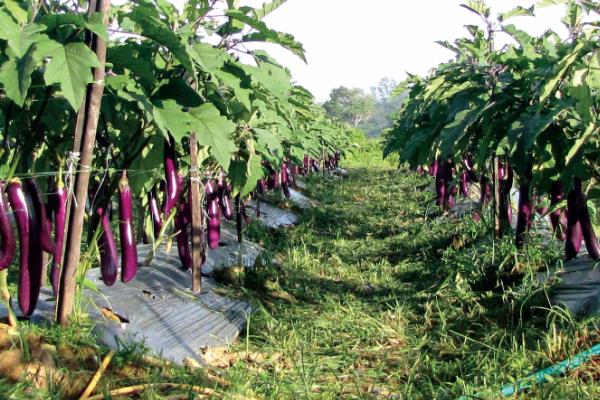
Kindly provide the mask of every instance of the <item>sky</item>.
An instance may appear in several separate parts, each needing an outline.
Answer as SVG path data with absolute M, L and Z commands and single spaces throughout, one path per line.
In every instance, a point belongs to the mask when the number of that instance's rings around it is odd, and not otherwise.
M 480 18 L 460 6 L 466 0 L 288 0 L 281 7 L 267 17 L 265 21 L 270 28 L 293 34 L 304 46 L 308 60 L 307 64 L 292 54 L 276 46 L 262 46 L 282 64 L 291 70 L 294 81 L 308 88 L 315 96 L 318 102 L 326 100 L 333 88 L 341 86 L 358 87 L 368 91 L 386 76 L 400 82 L 407 72 L 422 75 L 435 66 L 452 58 L 454 54 L 434 42 L 438 40 L 452 41 L 466 35 L 465 24 L 480 24 Z M 518 27 L 532 34 L 539 35 L 549 28 L 565 35 L 566 31 L 560 21 L 564 12 L 563 5 L 540 10 L 537 17 L 520 17 L 509 20 Z M 493 13 L 507 11 L 517 6 L 529 7 L 535 0 L 487 0 L 487 4 L 492 8 Z M 241 0 L 242 5 L 260 6 L 265 0 Z M 182 0 L 170 0 L 177 4 Z

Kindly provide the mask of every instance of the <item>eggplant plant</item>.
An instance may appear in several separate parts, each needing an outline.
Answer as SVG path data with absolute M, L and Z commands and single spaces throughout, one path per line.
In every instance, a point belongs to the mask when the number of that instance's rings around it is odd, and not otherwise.
M 397 90 L 408 91 L 408 95 L 384 141 L 384 154 L 399 153 L 401 162 L 408 162 L 415 170 L 418 166 L 431 165 L 430 172 L 439 175 L 437 162 L 440 154 L 447 156 L 461 168 L 457 171 L 464 186 L 464 172 L 480 176 L 481 206 L 487 201 L 488 179 L 492 175 L 493 200 L 496 205 L 510 204 L 509 196 L 513 183 L 501 182 L 501 170 L 496 176 L 492 173 L 497 160 L 504 160 L 514 174 L 520 194 L 517 219 L 516 244 L 523 245 L 526 241 L 535 207 L 533 199 L 549 192 L 552 201 L 551 220 L 559 238 L 571 235 L 567 241 L 566 258 L 574 257 L 578 253 L 581 233 L 576 222 L 589 213 L 574 181 L 595 182 L 600 177 L 598 165 L 599 135 L 600 48 L 597 6 L 586 1 L 567 0 L 567 16 L 563 21 L 571 34 L 564 40 L 550 30 L 539 37 L 532 37 L 508 22 L 513 16 L 533 16 L 536 10 L 549 4 L 543 1 L 529 9 L 519 7 L 494 19 L 488 7 L 482 1 L 472 1 L 462 5 L 481 19 L 481 24 L 467 26 L 470 36 L 451 42 L 438 42 L 456 54 L 454 59 L 439 66 L 426 77 L 410 76 Z M 571 224 L 564 220 L 564 194 L 573 191 L 576 198 L 567 209 Z M 586 238 L 590 243 L 590 256 L 595 257 L 597 243 L 591 223 Z M 495 48 L 497 34 L 512 38 L 512 44 L 499 48 Z M 445 204 L 445 188 L 438 185 L 438 204 Z M 495 231 L 500 234 L 510 228 L 504 221 Z M 500 206 L 495 213 L 507 221 Z M 472 163 L 459 163 L 472 156 Z
M 11 0 L 0 3 L 0 179 L 9 180 L 14 173 L 35 177 L 35 181 L 12 182 L 5 186 L 14 213 L 22 192 L 32 196 L 31 207 L 17 211 L 22 273 L 19 299 L 24 313 L 32 313 L 37 299 L 40 249 L 52 253 L 51 281 L 60 304 L 73 298 L 75 273 L 82 249 L 91 253 L 98 249 L 104 283 L 115 284 L 120 268 L 122 282 L 132 280 L 137 270 L 135 230 L 143 227 L 140 235 L 156 246 L 176 231 L 183 266 L 190 266 L 188 231 L 191 211 L 187 193 L 192 173 L 198 174 L 203 184 L 221 179 L 224 187 L 210 203 L 203 200 L 212 217 L 204 241 L 212 247 L 218 246 L 217 228 L 221 214 L 233 219 L 233 208 L 243 211 L 243 201 L 255 190 L 256 182 L 267 176 L 261 162 L 265 159 L 279 171 L 285 162 L 300 165 L 305 154 L 316 158 L 345 151 L 350 139 L 346 128 L 327 120 L 324 112 L 307 90 L 292 83 L 290 72 L 264 51 L 246 49 L 245 42 L 266 42 L 278 44 L 305 60 L 303 46 L 290 35 L 270 28 L 262 19 L 285 2 L 278 0 L 256 7 L 238 7 L 235 1 L 188 0 L 180 10 L 161 0 L 135 0 L 111 7 L 108 1 L 66 3 L 62 1 L 28 2 Z M 2 268 L 8 268 L 13 256 L 9 232 L 0 219 Z M 190 139 L 193 134 L 198 140 L 197 165 L 191 166 Z M 59 307 L 59 321 L 65 324 L 73 307 Z M 112 222 L 111 209 L 118 196 L 119 222 Z M 35 171 L 61 171 L 51 178 Z M 87 242 L 78 239 L 82 232 L 89 232 Z M 46 192 L 50 214 L 44 217 Z M 92 240 L 96 231 L 100 232 L 98 247 Z M 242 202 L 234 208 L 230 198 L 236 197 Z M 96 189 L 89 201 L 89 186 Z M 112 234 L 119 227 L 118 239 Z

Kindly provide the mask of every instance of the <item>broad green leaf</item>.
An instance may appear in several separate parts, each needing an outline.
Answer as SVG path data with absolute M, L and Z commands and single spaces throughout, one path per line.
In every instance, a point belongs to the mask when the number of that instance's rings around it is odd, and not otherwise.
M 55 13 L 51 14 L 45 15 L 39 20 L 50 30 L 54 30 L 64 25 L 74 25 L 80 28 L 87 29 L 106 41 L 109 40 L 107 28 L 104 24 L 102 13 L 93 13 L 89 18 L 87 15 L 71 13 L 67 14 L 58 14 Z
M 305 53 L 302 44 L 296 41 L 292 35 L 275 31 L 267 27 L 267 25 L 263 22 L 254 18 L 244 14 L 240 10 L 230 9 L 225 12 L 229 17 L 244 23 L 257 31 L 244 36 L 243 41 L 259 41 L 277 43 L 289 50 L 306 62 Z
M 3 33 L 0 33 L 0 38 L 6 39 L 10 48 L 12 49 L 17 57 L 22 57 L 29 50 L 32 45 L 42 40 L 47 39 L 47 36 L 39 33 L 46 30 L 45 26 L 38 24 L 29 24 L 15 30 L 10 27 L 10 32 L 7 32 L 6 37 L 1 37 Z
M 470 0 L 465 4 L 461 4 L 460 6 L 484 18 L 485 18 L 489 17 L 490 13 L 490 8 L 486 6 L 484 1 L 482 0 Z
M 189 136 L 190 130 L 189 122 L 190 120 L 190 115 L 183 110 L 182 106 L 178 104 L 175 100 L 160 100 L 155 103 L 152 111 L 153 117 L 159 129 L 166 139 L 170 133 L 176 141 L 179 142 L 185 137 Z
M 519 16 L 533 16 L 534 14 L 534 6 L 527 8 L 525 8 L 521 6 L 517 6 L 517 7 L 504 13 L 499 14 L 498 19 L 501 23 L 511 18 Z
M 55 83 L 60 84 L 62 93 L 74 109 L 77 110 L 81 104 L 86 90 L 87 84 L 93 82 L 93 77 L 91 69 L 100 65 L 99 61 L 95 53 L 83 43 L 70 43 L 64 46 L 59 43 L 52 41 L 46 41 L 43 48 L 40 46 L 40 50 L 45 56 L 53 58 L 47 66 L 44 75 L 45 80 L 48 85 Z
M 595 118 L 593 114 L 594 107 L 593 106 L 593 100 L 589 85 L 587 83 L 588 71 L 589 71 L 587 67 L 575 71 L 573 75 L 572 84 L 568 89 L 568 94 L 575 99 L 575 107 L 584 124 L 592 122 Z
M 188 71 L 193 72 L 195 71 L 189 55 L 185 46 L 180 40 L 179 36 L 163 21 L 154 15 L 153 10 L 146 7 L 137 6 L 131 12 L 125 15 L 140 27 L 139 33 L 144 36 L 155 41 L 170 50 L 173 55 Z
M 277 157 L 281 157 L 283 154 L 283 148 L 281 142 L 279 138 L 273 134 L 273 132 L 267 129 L 255 128 L 254 132 L 258 143 L 267 147 L 273 156 Z
M 224 71 L 220 70 L 216 70 L 215 75 L 223 84 L 232 89 L 234 93 L 236 98 L 246 109 L 246 110 L 251 111 L 252 107 L 250 97 L 252 91 L 241 87 L 241 79 L 234 75 Z
M 26 11 L 20 7 L 16 1 L 12 0 L 4 0 L 4 4 L 6 8 L 20 25 L 25 25 L 28 21 L 28 16 Z
M 233 154 L 237 151 L 237 147 L 232 139 L 232 135 L 235 131 L 236 125 L 220 114 L 218 109 L 212 103 L 205 103 L 199 107 L 190 109 L 189 113 L 191 117 L 191 125 L 190 129 L 197 133 L 198 142 L 203 145 L 210 147 L 210 153 L 215 159 L 224 169 L 228 169 Z
M 266 16 L 274 11 L 283 5 L 288 0 L 273 0 L 269 3 L 263 3 L 260 8 L 256 8 L 252 10 L 252 15 L 254 19 L 258 20 L 262 20 Z
M 577 62 L 580 58 L 580 54 L 585 48 L 585 43 L 579 43 L 560 63 L 558 66 L 558 71 L 544 86 L 542 92 L 540 96 L 540 102 L 543 103 L 553 94 L 561 81 L 562 81 L 572 65 Z
M 148 191 L 151 187 L 156 173 L 158 172 L 157 167 L 162 164 L 164 151 L 163 150 L 165 141 L 161 135 L 154 135 L 150 140 L 148 144 L 144 149 L 132 163 L 128 172 L 128 177 L 133 193 L 140 193 L 144 190 Z
M 589 139 L 598 134 L 599 128 L 597 124 L 591 123 L 587 128 L 580 138 L 577 139 L 575 143 L 571 148 L 568 153 L 566 159 L 566 165 L 569 166 L 579 153 L 580 155 L 580 151 L 583 147 L 589 140 Z
M 214 73 L 222 67 L 229 56 L 223 49 L 214 47 L 204 43 L 195 43 L 188 48 L 189 53 L 194 61 L 200 65 L 203 70 L 210 73 Z
M 123 68 L 127 69 L 133 72 L 134 76 L 139 79 L 142 84 L 147 88 L 155 86 L 157 81 L 154 75 L 153 65 L 151 58 L 150 49 L 146 46 L 142 46 L 138 44 L 130 43 L 109 47 L 107 51 L 107 62 L 110 62 L 116 70 Z
M 0 9 L 0 39 L 4 40 L 8 40 L 12 37 L 19 34 L 20 28 L 10 15 L 7 14 Z
M 0 67 L 0 83 L 5 89 L 7 97 L 19 106 L 22 107 L 26 99 L 28 90 L 31 84 L 31 75 L 35 69 L 37 64 L 37 60 L 34 55 L 35 49 L 31 49 L 21 58 L 11 58 Z
M 558 5 L 565 4 L 571 1 L 572 0 L 540 0 L 539 2 L 535 4 L 535 8 L 544 8 L 553 6 Z

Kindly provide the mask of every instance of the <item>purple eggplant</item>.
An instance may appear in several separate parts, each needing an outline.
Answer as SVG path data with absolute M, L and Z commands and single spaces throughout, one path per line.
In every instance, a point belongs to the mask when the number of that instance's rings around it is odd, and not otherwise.
M 450 185 L 452 180 L 453 172 L 453 164 L 451 160 L 447 160 L 439 164 L 436 172 L 436 204 L 440 207 L 444 209 L 448 209 L 449 207 L 448 201 L 451 195 L 450 190 Z
M 50 254 L 54 254 L 56 250 L 56 245 L 52 238 L 52 228 L 50 222 L 46 214 L 46 208 L 41 196 L 41 192 L 37 183 L 32 177 L 25 180 L 25 189 L 28 193 L 31 199 L 32 205 L 34 208 L 34 212 L 38 220 L 41 235 L 40 242 L 43 250 Z
M 159 236 L 160 232 L 162 228 L 162 223 L 160 213 L 160 209 L 158 203 L 156 192 L 156 187 L 153 187 L 148 194 L 148 201 L 151 217 L 153 224 L 153 228 L 155 241 Z
M 54 217 L 55 241 L 56 245 L 52 263 L 50 277 L 55 297 L 58 293 L 60 278 L 60 270 L 62 263 L 62 254 L 64 239 L 66 218 L 68 193 L 64 186 L 63 180 L 59 180 L 56 187 L 56 191 L 52 195 L 52 205 Z
M 121 278 L 122 282 L 126 283 L 132 280 L 135 276 L 137 272 L 137 248 L 134 235 L 133 222 L 133 198 L 129 182 L 127 178 L 126 171 L 123 171 L 122 176 L 119 182 L 119 230 L 121 246 Z
M 462 196 L 464 197 L 468 197 L 469 195 L 469 182 L 468 171 L 464 170 L 461 174 L 459 179 L 460 183 L 460 191 Z
M 567 225 L 567 217 L 564 208 L 559 208 L 550 213 L 550 218 L 553 229 L 555 236 L 558 240 L 565 241 L 566 237 Z M 560 180 L 556 180 L 553 184 L 550 189 L 550 203 L 552 207 L 564 200 L 564 191 L 562 183 Z
M 286 163 L 282 163 L 280 174 L 280 180 L 281 184 L 287 184 L 288 182 L 288 171 Z
M 451 186 L 449 190 L 448 200 L 447 200 L 446 204 L 449 209 L 451 209 L 455 207 L 456 203 L 456 195 L 458 191 L 456 186 Z
M 431 177 L 435 177 L 437 175 L 438 171 L 439 163 L 437 159 L 432 162 L 432 163 L 429 167 L 429 174 Z
M 175 217 L 175 228 L 177 232 L 176 239 L 179 258 L 184 268 L 188 269 L 192 269 L 192 258 L 190 248 L 190 244 L 188 232 L 188 226 L 191 219 L 189 215 L 190 210 L 189 209 L 185 202 L 181 202 L 177 208 L 177 213 Z
M 206 190 L 207 199 L 206 203 L 207 211 L 208 222 L 207 235 L 207 239 L 209 248 L 214 249 L 219 248 L 220 234 L 220 209 L 218 191 L 217 193 L 214 189 L 210 190 Z M 207 185 L 207 189 L 210 184 L 211 188 L 210 181 Z
M 573 192 L 573 201 L 576 208 L 576 212 L 581 231 L 582 237 L 588 251 L 589 256 L 595 259 L 600 259 L 600 247 L 592 225 L 587 204 L 587 199 L 585 194 L 582 189 L 582 180 L 579 178 L 575 178 L 574 188 L 569 195 L 570 197 Z
M 0 181 L 0 271 L 6 269 L 13 261 L 16 254 L 16 239 L 11 224 L 9 216 L 9 206 L 4 191 L 4 183 Z
M 265 179 L 261 179 L 257 181 L 257 193 L 259 194 L 263 194 L 266 192 L 267 188 L 267 182 Z
M 527 235 L 531 228 L 533 213 L 533 206 L 530 194 L 530 187 L 528 183 L 522 183 L 519 188 L 519 197 L 517 221 L 516 234 L 516 243 L 517 247 L 521 247 L 525 242 Z
M 579 253 L 583 239 L 582 227 L 580 221 L 581 190 L 574 189 L 569 192 L 567 198 L 567 227 L 565 245 L 565 258 L 568 260 L 575 258 Z
M 231 186 L 226 184 L 224 190 L 219 193 L 219 203 L 223 216 L 228 220 L 233 220 L 233 204 L 231 196 Z
M 110 211 L 103 207 L 98 207 L 96 214 L 100 222 L 102 231 L 98 239 L 98 246 L 100 254 L 100 258 L 101 262 L 100 267 L 102 280 L 107 286 L 111 286 L 116 282 L 118 275 L 118 252 L 111 226 Z
M 42 255 L 41 236 L 41 226 L 36 215 L 32 199 L 28 198 L 28 194 L 24 189 L 19 179 L 13 179 L 8 186 L 8 199 L 14 214 L 18 232 L 20 245 L 20 260 L 18 290 L 18 301 L 20 309 L 25 316 L 31 315 L 36 307 L 40 291 L 42 280 L 43 259 Z
M 177 204 L 181 189 L 179 185 L 180 180 L 178 177 L 176 157 L 174 146 L 170 143 L 175 140 L 171 137 L 165 142 L 164 151 L 164 162 L 166 186 L 166 193 L 163 212 L 165 221 L 167 219 L 171 211 Z

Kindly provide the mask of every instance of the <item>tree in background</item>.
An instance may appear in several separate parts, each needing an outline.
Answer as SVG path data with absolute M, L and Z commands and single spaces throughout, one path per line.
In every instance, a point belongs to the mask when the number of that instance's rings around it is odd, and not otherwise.
M 330 118 L 337 121 L 344 122 L 353 127 L 358 128 L 363 123 L 370 119 L 375 111 L 375 104 L 376 102 L 374 97 L 365 93 L 362 89 L 356 88 L 349 88 L 342 86 L 332 90 L 330 94 L 330 99 L 322 105 Z
M 396 80 L 389 78 L 383 78 L 376 87 L 372 87 L 370 94 L 365 93 L 362 89 L 356 88 L 351 89 L 343 86 L 336 88 L 331 91 L 329 100 L 322 105 L 330 118 L 337 121 L 344 122 L 353 127 L 360 129 L 369 137 L 375 137 L 381 135 L 384 130 L 391 127 L 394 112 L 399 109 L 404 97 L 404 93 L 396 96 L 394 92 L 397 86 Z
M 381 135 L 384 130 L 391 127 L 394 115 L 400 107 L 405 96 L 405 93 L 400 94 L 394 93 L 398 85 L 394 79 L 386 77 L 380 80 L 379 84 L 375 87 L 371 87 L 371 94 L 375 99 L 375 109 L 373 114 L 370 119 L 364 122 L 360 127 L 368 137 L 376 137 Z

